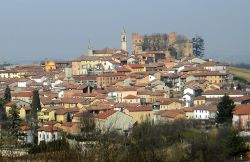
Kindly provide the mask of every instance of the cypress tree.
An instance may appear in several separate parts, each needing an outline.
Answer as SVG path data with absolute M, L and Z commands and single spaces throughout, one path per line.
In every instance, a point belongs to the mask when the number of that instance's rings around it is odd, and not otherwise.
M 19 114 L 18 114 L 16 105 L 15 105 L 11 107 L 9 121 L 9 127 L 10 133 L 12 136 L 16 138 L 17 141 L 19 134 L 19 129 L 21 122 L 21 120 Z
M 222 123 L 229 122 L 229 124 L 232 120 L 232 112 L 235 106 L 234 103 L 235 102 L 231 99 L 230 99 L 228 95 L 224 95 L 219 103 L 218 102 L 217 108 L 218 108 L 216 116 L 216 122 L 218 123 Z
M 33 97 L 31 106 L 32 108 L 32 114 L 35 119 L 37 118 L 37 112 L 41 110 L 41 106 L 40 101 L 39 94 L 38 90 L 34 90 L 33 93 Z
M 5 90 L 4 96 L 5 102 L 10 102 L 11 100 L 11 91 L 8 85 Z
M 67 113 L 67 122 L 71 122 L 71 118 L 70 113 Z
M 3 99 L 0 99 L 0 123 L 5 123 L 7 118 L 6 111 L 4 108 L 4 106 L 3 106 L 5 102 Z

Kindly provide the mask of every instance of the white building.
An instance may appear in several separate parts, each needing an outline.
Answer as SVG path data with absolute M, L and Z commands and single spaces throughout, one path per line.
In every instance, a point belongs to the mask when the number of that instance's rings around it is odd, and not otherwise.
M 202 105 L 201 106 L 197 106 L 193 107 L 193 118 L 196 119 L 208 120 L 209 119 L 215 119 L 216 115 L 217 107 L 214 105 L 210 106 Z
M 19 132 L 21 133 L 21 137 L 19 137 L 18 141 L 22 143 L 29 144 L 33 144 L 34 142 L 34 138 L 33 134 L 34 134 L 30 127 L 26 125 L 22 126 L 21 125 Z
M 203 96 L 207 98 L 222 98 L 225 94 L 229 96 L 230 97 L 240 97 L 244 96 L 244 93 L 242 91 L 238 90 L 212 90 L 204 92 L 203 91 L 202 96 Z
M 62 137 L 61 130 L 59 128 L 52 126 L 45 126 L 38 129 L 38 143 L 39 145 L 41 141 L 43 141 L 47 143 L 48 142 L 49 142 L 61 139 Z

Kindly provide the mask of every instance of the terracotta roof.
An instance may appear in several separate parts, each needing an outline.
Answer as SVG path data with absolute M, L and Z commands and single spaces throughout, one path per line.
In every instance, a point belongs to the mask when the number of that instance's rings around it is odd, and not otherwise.
M 174 118 L 175 118 L 179 115 L 185 115 L 185 112 L 183 110 L 179 109 L 175 110 L 164 110 L 159 112 L 159 114 L 161 117 Z
M 67 127 L 72 127 L 74 125 L 79 124 L 76 122 L 65 122 L 61 125 Z
M 122 99 L 138 99 L 139 97 L 132 95 L 127 95 L 127 96 Z
M 69 112 L 79 112 L 79 108 L 58 108 L 60 109 L 56 109 L 56 114 L 59 115 L 64 115 Z
M 59 128 L 54 126 L 44 126 L 42 127 L 36 130 L 40 131 L 51 132 L 58 132 L 63 131 Z
M 116 70 L 118 72 L 131 72 L 131 70 L 125 67 L 117 67 Z
M 30 127 L 27 125 L 23 125 L 25 126 L 21 126 L 20 129 L 22 131 L 26 131 L 30 130 Z
M 233 114 L 238 115 L 250 115 L 250 105 L 246 104 L 241 104 L 243 105 L 237 105 L 234 110 L 233 113 Z
M 106 111 L 96 115 L 95 118 L 100 119 L 105 119 L 118 111 L 114 110 L 108 110 Z
M 15 104 L 19 101 L 12 101 L 8 102 L 5 106 L 10 106 L 17 105 Z
M 132 68 L 132 69 L 137 68 L 141 68 L 145 67 L 141 64 L 128 64 L 125 66 Z
M 21 92 L 17 93 L 12 93 L 12 96 L 15 97 L 32 97 L 33 93 L 32 95 L 32 92 Z
M 153 111 L 152 106 L 142 106 L 138 107 L 128 107 L 127 110 L 131 112 L 135 112 L 148 111 L 152 111 L 152 109 Z
M 105 74 L 101 74 L 96 77 L 119 77 L 117 76 L 125 77 L 126 75 L 125 74 L 117 73 L 103 73 Z
M 243 95 L 244 93 L 242 91 L 238 90 L 211 90 L 201 93 L 204 95 L 226 95 L 224 94 L 231 95 Z
M 186 107 L 182 109 L 184 110 L 182 111 L 187 112 L 193 112 L 193 108 L 191 107 Z
M 123 108 L 132 107 L 136 107 L 140 104 L 134 103 L 125 103 L 119 102 L 121 103 L 117 103 L 113 106 L 117 108 Z
M 217 111 L 217 106 L 215 105 L 200 105 L 198 106 L 191 107 L 194 109 L 192 110 L 206 110 L 213 111 Z
M 168 105 L 174 102 L 181 103 L 183 102 L 177 99 L 171 98 L 163 98 L 165 99 L 161 99 L 157 100 L 159 101 L 161 105 Z
M 96 105 L 91 105 L 87 107 L 87 105 L 85 108 L 90 111 L 93 110 L 107 110 L 112 109 L 112 106 L 111 105 L 103 104 L 100 104 Z
M 203 96 L 197 96 L 199 97 L 195 97 L 194 100 L 203 100 L 207 99 Z
M 196 77 L 203 76 L 225 76 L 229 74 L 225 73 L 222 73 L 218 71 L 209 71 L 205 72 L 202 72 L 191 74 Z

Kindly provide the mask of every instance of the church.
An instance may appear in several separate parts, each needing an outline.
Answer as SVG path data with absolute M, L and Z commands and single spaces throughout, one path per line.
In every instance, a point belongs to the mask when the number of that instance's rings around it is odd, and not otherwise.
M 89 41 L 88 50 L 88 56 L 106 57 L 110 57 L 116 55 L 128 55 L 127 46 L 127 41 L 126 32 L 124 28 L 123 27 L 123 32 L 121 34 L 121 49 L 107 48 L 106 48 L 99 50 L 94 50 L 93 47 L 92 47 L 90 42 Z

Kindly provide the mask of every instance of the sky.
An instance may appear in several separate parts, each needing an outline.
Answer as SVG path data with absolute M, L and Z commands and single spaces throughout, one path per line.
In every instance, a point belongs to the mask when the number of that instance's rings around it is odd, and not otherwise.
M 126 29 L 129 49 L 131 49 L 131 33 L 136 32 L 143 34 L 176 32 L 179 34 L 183 34 L 191 38 L 197 35 L 202 36 L 205 41 L 205 54 L 207 58 L 211 58 L 222 61 L 236 63 L 240 62 L 249 63 L 250 59 L 250 0 L 161 0 L 62 0 L 0 0 L 0 62 L 7 61 L 7 62 L 16 63 L 40 61 L 46 58 L 53 60 L 71 60 L 83 55 L 87 54 L 88 41 L 90 40 L 94 49 L 111 48 L 120 48 L 120 37 L 123 27 Z

